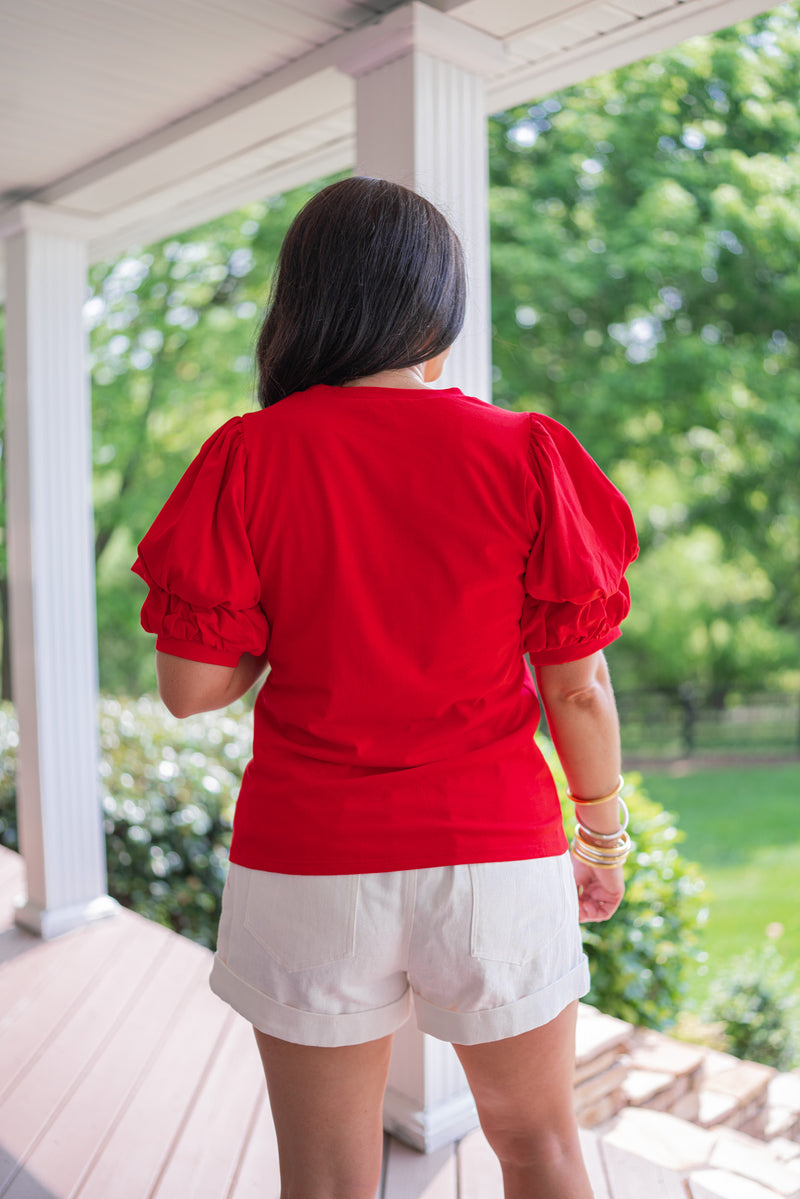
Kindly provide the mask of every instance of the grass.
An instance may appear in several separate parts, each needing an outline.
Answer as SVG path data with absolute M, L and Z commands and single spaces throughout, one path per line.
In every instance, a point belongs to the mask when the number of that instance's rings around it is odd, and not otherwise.
M 687 836 L 680 849 L 686 857 L 698 863 L 707 887 L 709 913 L 704 946 L 709 961 L 689 978 L 691 1006 L 702 1004 L 709 982 L 720 967 L 747 950 L 761 948 L 771 936 L 788 966 L 800 960 L 800 763 L 791 764 L 717 768 L 687 767 L 681 763 L 681 773 L 648 770 L 643 777 L 646 793 L 678 816 L 679 826 Z

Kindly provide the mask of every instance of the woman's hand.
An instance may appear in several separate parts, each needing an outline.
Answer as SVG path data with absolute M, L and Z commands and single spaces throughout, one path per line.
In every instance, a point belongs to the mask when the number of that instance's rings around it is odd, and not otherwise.
M 607 920 L 617 909 L 623 897 L 625 886 L 622 866 L 609 869 L 593 867 L 583 862 L 571 853 L 574 875 L 579 897 L 579 917 L 581 922 L 593 922 Z

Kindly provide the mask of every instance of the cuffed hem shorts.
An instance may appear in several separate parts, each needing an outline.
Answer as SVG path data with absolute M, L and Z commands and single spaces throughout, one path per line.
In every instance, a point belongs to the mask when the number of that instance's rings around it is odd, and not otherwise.
M 576 888 L 568 852 L 562 856 L 356 875 L 305 876 L 258 871 L 232 864 L 224 890 L 217 949 L 210 977 L 211 989 L 262 1032 L 295 1043 L 329 1047 L 363 1043 L 393 1033 L 410 1017 L 412 1000 L 419 1029 L 440 1039 L 466 1045 L 503 1040 L 547 1023 L 589 990 L 588 962 L 582 950 Z

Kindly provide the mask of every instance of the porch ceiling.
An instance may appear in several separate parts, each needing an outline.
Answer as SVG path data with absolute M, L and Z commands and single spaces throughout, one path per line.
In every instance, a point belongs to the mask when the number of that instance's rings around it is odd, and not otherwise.
M 100 0 L 0 0 L 0 218 L 20 200 L 32 200 L 90 221 L 90 256 L 93 262 L 188 227 L 252 200 L 351 164 L 354 158 L 354 81 L 341 67 L 346 58 L 367 53 L 382 19 L 394 29 L 423 18 L 429 49 L 447 48 L 454 31 L 463 49 L 493 63 L 487 75 L 487 111 L 499 110 L 767 9 L 764 0 L 430 0 L 299 0 L 130 0 L 116 5 Z

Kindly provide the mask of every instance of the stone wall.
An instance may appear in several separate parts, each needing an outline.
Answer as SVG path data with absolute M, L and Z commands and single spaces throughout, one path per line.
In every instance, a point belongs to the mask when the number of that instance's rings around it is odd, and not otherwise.
M 627 1024 L 582 1003 L 578 1022 L 575 1095 L 579 1124 L 595 1130 L 605 1146 L 676 1172 L 694 1199 L 764 1199 L 772 1195 L 800 1199 L 800 1071 L 782 1074 L 771 1068 Z

